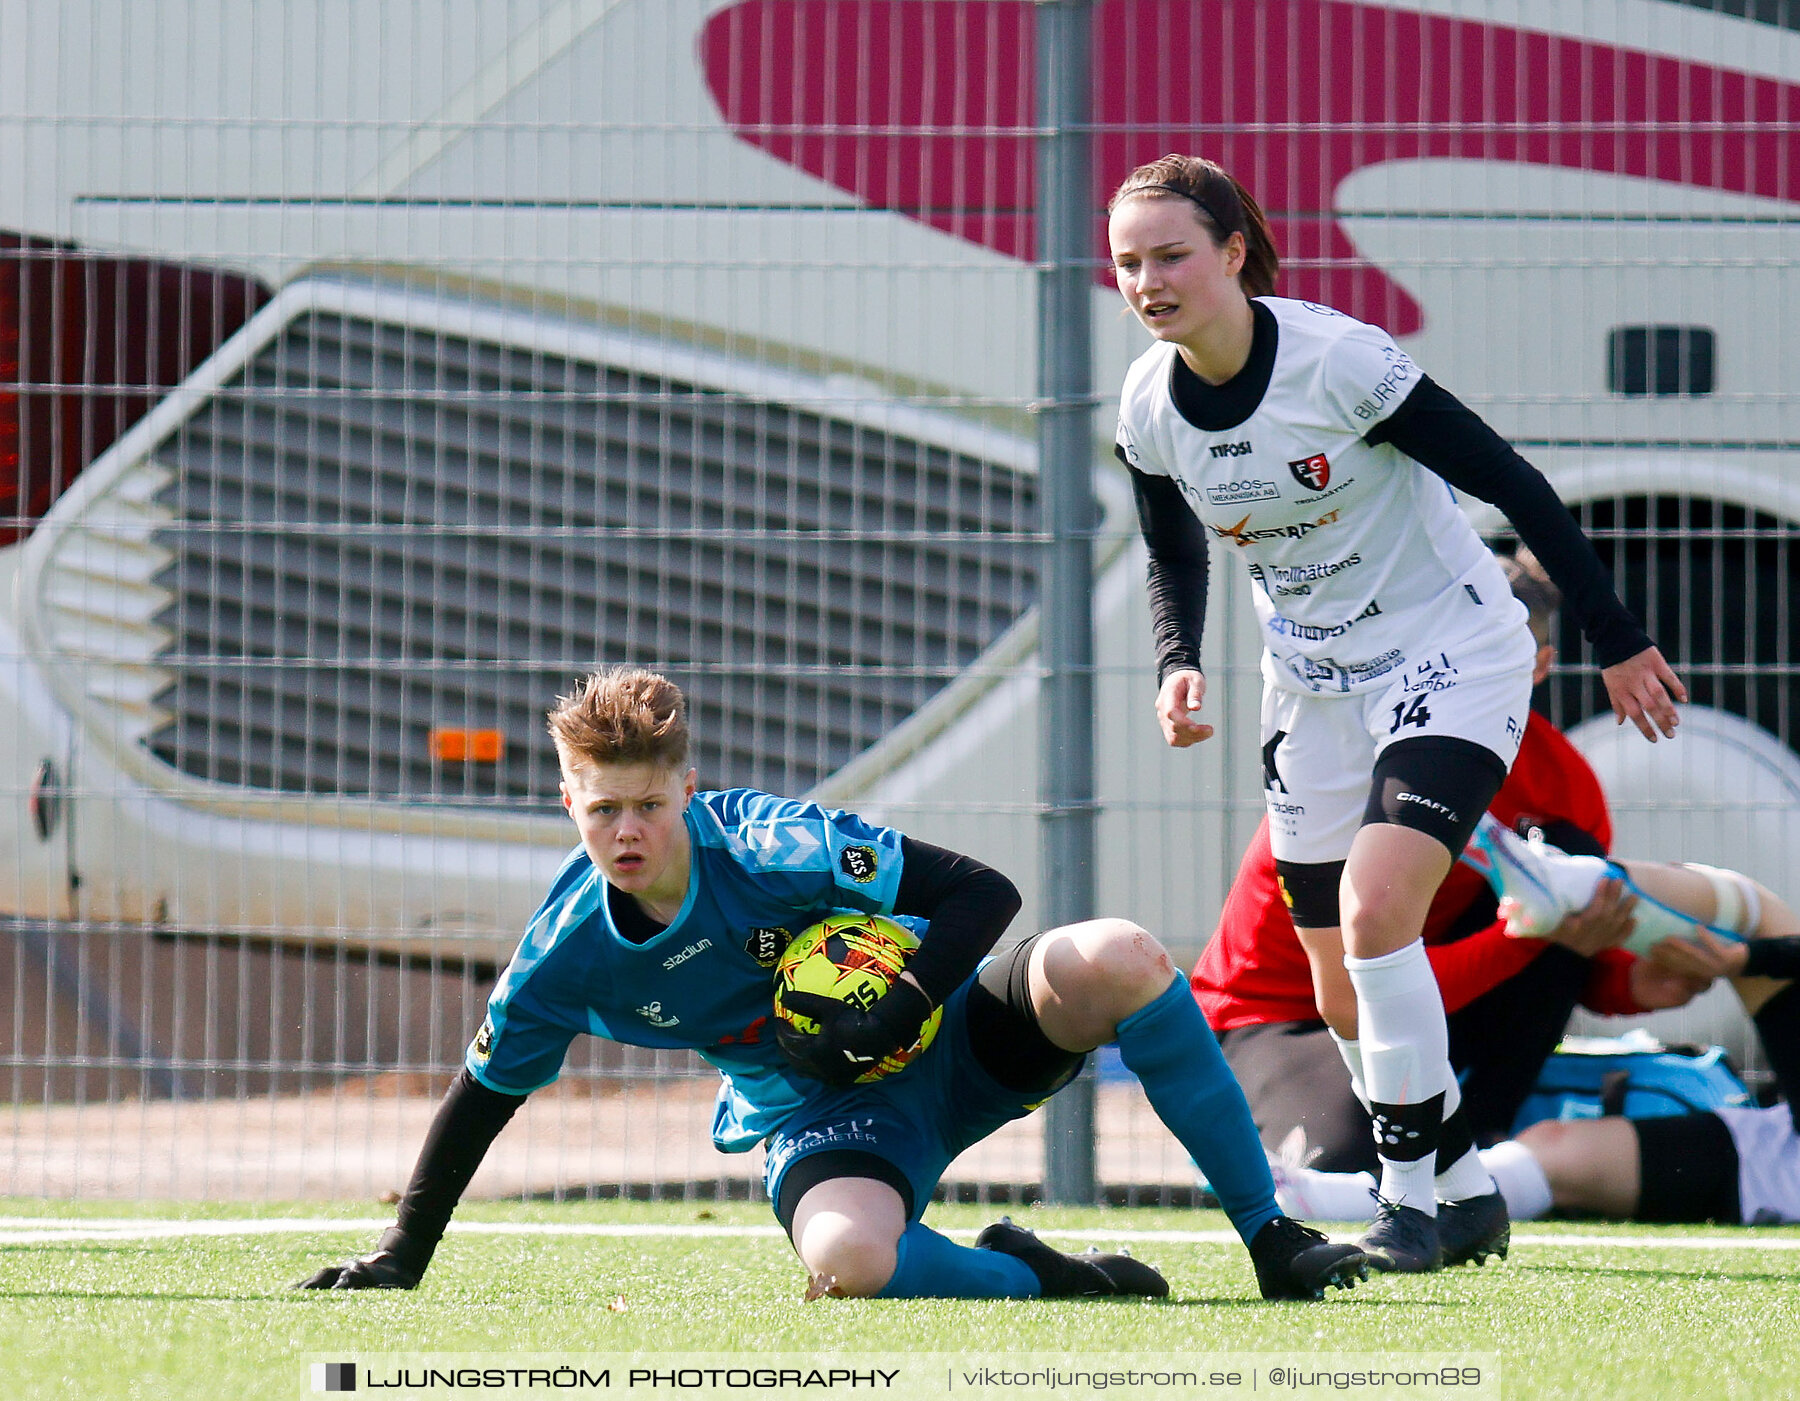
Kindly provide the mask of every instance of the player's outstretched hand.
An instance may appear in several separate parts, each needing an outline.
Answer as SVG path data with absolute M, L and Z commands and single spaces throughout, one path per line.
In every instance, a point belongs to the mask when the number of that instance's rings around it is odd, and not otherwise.
M 1210 738 L 1214 733 L 1214 727 L 1199 720 L 1206 689 L 1205 678 L 1198 670 L 1185 669 L 1171 673 L 1160 688 L 1156 704 L 1156 714 L 1166 741 L 1171 747 L 1189 747 Z
M 412 1289 L 420 1282 L 431 1253 L 428 1249 L 422 1252 L 398 1227 L 384 1231 L 375 1251 L 340 1264 L 325 1267 L 292 1287 L 301 1289 Z
M 875 1068 L 884 1057 L 913 1045 L 932 1009 L 930 999 L 917 985 L 902 977 L 867 1010 L 830 997 L 798 990 L 785 990 L 781 1000 L 788 1009 L 817 1023 L 818 1032 L 806 1034 L 777 1019 L 777 1043 L 790 1062 L 803 1073 L 839 1088 L 853 1084 L 859 1076 Z
M 1656 742 L 1659 730 L 1663 737 L 1673 737 L 1679 722 L 1675 704 L 1688 701 L 1688 694 L 1657 648 L 1650 647 L 1620 663 L 1603 669 L 1601 675 L 1618 724 L 1631 721 L 1649 741 Z

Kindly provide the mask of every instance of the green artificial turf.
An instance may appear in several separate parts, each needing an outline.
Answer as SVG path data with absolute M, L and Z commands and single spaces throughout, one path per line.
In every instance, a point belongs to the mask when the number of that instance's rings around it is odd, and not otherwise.
M 1502 1379 L 1486 1396 L 1604 1398 L 1791 1396 L 1800 1382 L 1800 1232 L 1533 1223 L 1519 1234 L 1599 1238 L 1601 1243 L 1517 1244 L 1508 1263 L 1414 1278 L 1384 1277 L 1315 1305 L 1270 1305 L 1258 1300 L 1246 1255 L 1235 1243 L 1133 1241 L 1132 1252 L 1163 1269 L 1174 1289 L 1169 1301 L 802 1301 L 803 1274 L 778 1235 L 674 1235 L 664 1227 L 769 1227 L 767 1208 L 756 1204 L 469 1203 L 458 1222 L 628 1225 L 653 1230 L 628 1236 L 450 1234 L 418 1291 L 342 1294 L 291 1290 L 291 1281 L 372 1244 L 372 1230 L 321 1227 L 308 1233 L 14 1242 L 17 1224 L 0 1227 L 0 1374 L 16 1397 L 287 1397 L 311 1395 L 310 1361 L 460 1356 L 468 1363 L 538 1354 L 545 1366 L 656 1354 L 726 1353 L 871 1359 L 879 1354 L 943 1354 L 990 1362 L 1039 1354 L 1075 1363 L 1205 1366 L 1208 1358 L 1260 1362 L 1355 1355 L 1400 1365 L 1422 1356 L 1489 1354 Z M 229 1206 L 0 1202 L 0 1216 L 66 1224 L 109 1219 L 377 1219 L 387 1213 L 375 1205 Z M 1214 1212 L 1013 1208 L 1015 1217 L 1055 1241 L 1055 1230 L 1222 1231 L 1226 1221 Z M 1454 1395 L 1457 1387 L 1435 1391 L 1332 1386 L 1310 1392 L 1273 1388 L 1260 1384 L 1193 1395 Z M 993 1208 L 936 1206 L 927 1221 L 946 1230 L 972 1230 L 998 1214 Z M 379 1389 L 362 1395 L 476 1395 L 483 1391 Z M 1012 1387 L 1004 1393 L 1028 1397 L 1104 1393 Z M 1727 1243 L 1724 1249 L 1676 1245 L 1694 1237 Z M 531 1394 L 609 1394 L 542 1387 Z M 851 1395 L 812 1387 L 794 1395 Z

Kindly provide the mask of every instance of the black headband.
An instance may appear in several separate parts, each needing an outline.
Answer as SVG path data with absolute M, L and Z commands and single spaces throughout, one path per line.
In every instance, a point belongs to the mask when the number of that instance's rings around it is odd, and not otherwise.
M 1192 191 L 1170 183 L 1153 183 L 1137 187 L 1128 193 L 1137 193 L 1148 190 L 1164 191 L 1184 198 L 1194 203 L 1214 224 L 1223 233 L 1228 234 L 1242 231 L 1233 229 L 1226 220 L 1222 218 L 1208 202 Z

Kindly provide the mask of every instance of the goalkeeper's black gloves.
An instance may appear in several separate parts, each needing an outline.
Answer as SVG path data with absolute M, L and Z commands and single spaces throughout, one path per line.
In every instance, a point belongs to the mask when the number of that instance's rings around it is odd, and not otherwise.
M 817 1023 L 817 1033 L 807 1034 L 778 1019 L 776 1036 L 779 1047 L 798 1071 L 838 1088 L 848 1087 L 885 1057 L 913 1046 L 933 1008 L 930 998 L 913 983 L 900 978 L 867 1010 L 823 995 L 788 989 L 781 995 L 784 1007 Z
M 410 1289 L 419 1284 L 436 1246 L 423 1245 L 396 1226 L 384 1231 L 373 1252 L 338 1265 L 327 1266 L 292 1287 L 307 1289 Z

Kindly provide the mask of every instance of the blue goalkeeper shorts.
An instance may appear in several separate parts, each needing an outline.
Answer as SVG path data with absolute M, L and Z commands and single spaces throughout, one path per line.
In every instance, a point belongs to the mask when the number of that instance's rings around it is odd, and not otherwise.
M 1001 1086 L 983 1067 L 972 1052 L 967 1019 L 971 977 L 945 1002 L 939 1032 L 923 1053 L 899 1073 L 872 1084 L 856 1086 L 822 1098 L 798 1112 L 766 1141 L 765 1185 L 771 1203 L 779 1203 L 783 1178 L 800 1162 L 819 1153 L 852 1151 L 874 1155 L 895 1168 L 911 1188 L 911 1220 L 921 1217 L 943 1173 L 962 1151 L 1039 1106 L 1054 1090 L 1027 1094 Z M 1078 1060 L 1063 1082 L 1079 1071 Z

